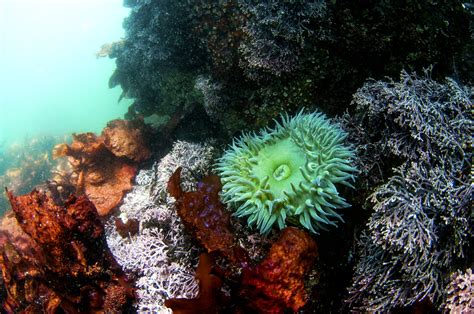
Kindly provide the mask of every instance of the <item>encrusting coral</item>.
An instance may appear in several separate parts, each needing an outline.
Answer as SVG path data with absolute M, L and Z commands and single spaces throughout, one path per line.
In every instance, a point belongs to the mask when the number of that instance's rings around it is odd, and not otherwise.
M 236 209 L 235 215 L 239 217 L 248 216 L 248 225 L 257 227 L 261 233 L 267 233 L 276 223 L 282 230 L 288 222 L 292 224 L 300 225 L 314 233 L 319 229 L 326 229 L 325 225 L 336 225 L 334 220 L 343 218 L 334 209 L 351 206 L 339 195 L 336 185 L 340 184 L 352 187 L 349 181 L 353 180 L 356 170 L 352 164 L 354 155 L 352 149 L 344 145 L 346 133 L 319 112 L 305 113 L 301 111 L 291 119 L 288 115 L 282 117 L 282 123 L 277 122 L 275 129 L 264 129 L 258 134 L 246 134 L 234 142 L 219 160 L 217 168 L 223 183 L 222 199 Z
M 62 206 L 56 205 L 48 193 L 35 190 L 28 195 L 16 196 L 7 191 L 14 214 L 8 214 L 3 218 L 0 230 L 0 261 L 4 284 L 8 293 L 2 308 L 9 313 L 21 311 L 28 313 L 46 312 L 51 313 L 61 312 L 70 313 L 84 312 L 93 313 L 103 311 L 109 313 L 116 313 L 129 310 L 134 297 L 134 291 L 123 272 L 109 251 L 105 238 L 104 229 L 93 203 L 84 196 L 71 196 Z
M 72 145 L 62 144 L 55 146 L 54 157 L 68 156 L 73 169 L 74 184 L 78 193 L 84 193 L 93 202 L 101 216 L 109 214 L 121 201 L 124 194 L 132 188 L 132 181 L 136 173 L 136 164 L 149 158 L 151 153 L 144 139 L 144 125 L 138 121 L 112 120 L 104 129 L 100 137 L 92 133 L 73 135 L 73 141 Z

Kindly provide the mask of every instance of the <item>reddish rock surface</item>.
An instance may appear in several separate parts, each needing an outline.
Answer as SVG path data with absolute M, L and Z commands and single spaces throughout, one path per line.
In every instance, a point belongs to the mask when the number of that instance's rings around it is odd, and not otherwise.
M 54 313 L 58 312 L 73 313 L 97 313 L 101 312 L 116 313 L 126 309 L 134 298 L 133 290 L 107 247 L 103 227 L 93 203 L 84 196 L 72 197 L 62 206 L 56 205 L 50 196 L 35 189 L 31 194 L 16 197 L 9 191 L 8 196 L 12 206 L 13 213 L 7 214 L 0 225 L 0 265 L 2 269 L 3 282 L 6 290 L 6 297 L 3 303 L 3 311 L 9 313 L 19 312 L 30 313 Z
M 296 312 L 304 306 L 307 298 L 304 285 L 304 278 L 313 265 L 318 254 L 316 243 L 307 232 L 293 227 L 289 227 L 284 229 L 279 239 L 272 246 L 265 259 L 258 266 L 251 268 L 247 268 L 243 270 L 241 287 L 240 288 L 240 296 L 246 300 L 246 305 L 260 313 L 284 313 L 285 309 L 290 309 Z

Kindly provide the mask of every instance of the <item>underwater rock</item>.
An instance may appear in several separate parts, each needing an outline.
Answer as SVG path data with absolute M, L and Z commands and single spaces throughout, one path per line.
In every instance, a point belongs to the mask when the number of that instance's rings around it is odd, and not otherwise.
M 248 268 L 244 268 L 242 275 L 242 281 L 239 294 L 247 301 L 247 306 L 261 313 L 283 313 L 286 309 L 290 309 L 296 312 L 304 306 L 307 298 L 305 290 L 304 279 L 305 275 L 310 271 L 318 255 L 317 247 L 316 243 L 308 233 L 302 230 L 292 227 L 288 227 L 282 231 L 280 237 L 272 246 L 264 260 L 254 267 Z
M 369 77 L 377 78 L 396 75 L 402 69 L 419 70 L 430 64 L 436 64 L 436 75 L 443 76 L 455 71 L 461 79 L 469 80 L 472 75 L 472 35 L 470 7 L 457 0 L 438 2 L 405 1 L 402 7 L 397 0 L 352 2 L 317 0 L 283 2 L 274 0 L 266 1 L 206 1 L 187 3 L 167 1 L 127 1 L 126 6 L 131 7 L 130 14 L 124 23 L 125 40 L 113 48 L 109 56 L 116 59 L 117 68 L 110 80 L 110 86 L 122 85 L 123 96 L 135 99 L 129 113 L 150 116 L 156 114 L 163 116 L 182 111 L 185 116 L 192 116 L 192 107 L 204 105 L 212 120 L 217 121 L 225 135 L 232 136 L 243 129 L 249 130 L 264 126 L 282 111 L 296 112 L 302 104 L 309 109 L 322 109 L 327 113 L 341 113 L 346 109 L 354 92 Z M 208 81 L 203 87 L 201 76 Z
M 68 156 L 70 162 L 73 167 L 75 185 L 78 193 L 84 193 L 93 202 L 101 216 L 108 215 L 122 200 L 123 195 L 132 188 L 132 181 L 136 173 L 136 164 L 149 158 L 151 153 L 145 142 L 142 126 L 137 122 L 115 120 L 108 123 L 101 136 L 97 136 L 92 133 L 85 133 L 74 135 L 72 145 L 63 144 L 57 145 L 54 150 L 54 157 Z
M 7 291 L 7 297 L 2 307 L 8 312 L 24 311 L 28 313 L 64 311 L 68 313 L 101 311 L 110 312 L 124 311 L 130 306 L 134 296 L 133 289 L 108 249 L 105 239 L 104 229 L 93 203 L 84 196 L 72 197 L 62 206 L 56 205 L 50 195 L 36 190 L 27 195 L 16 196 L 11 192 L 7 192 L 14 214 L 9 214 L 2 220 L 0 242 L 2 244 L 0 260 L 4 284 Z
M 225 211 L 222 203 L 220 202 L 219 193 L 222 187 L 219 177 L 215 175 L 208 176 L 202 179 L 198 184 L 196 191 L 187 192 L 183 192 L 180 186 L 180 174 L 182 168 L 178 168 L 169 180 L 168 186 L 168 190 L 171 195 L 176 198 L 176 206 L 178 210 L 178 214 L 187 228 L 200 243 L 206 248 L 208 252 L 217 252 L 221 254 L 234 264 L 247 265 L 249 259 L 242 248 L 237 245 L 230 227 L 230 214 Z
M 306 41 L 316 41 L 316 38 L 324 36 L 324 31 L 316 27 L 320 22 L 327 19 L 327 1 L 314 0 L 289 3 L 274 0 L 262 3 L 244 2 L 240 5 L 244 15 L 248 17 L 243 28 L 243 39 L 239 49 L 241 55 L 240 66 L 244 69 L 247 76 L 257 81 L 262 78 L 268 73 L 278 77 L 285 73 L 294 72 L 300 65 L 300 60 Z

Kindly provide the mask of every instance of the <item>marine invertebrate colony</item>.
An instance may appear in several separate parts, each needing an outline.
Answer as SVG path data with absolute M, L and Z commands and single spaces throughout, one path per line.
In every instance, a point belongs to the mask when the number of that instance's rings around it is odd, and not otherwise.
M 454 272 L 451 276 L 451 280 L 447 287 L 448 296 L 445 305 L 445 309 L 450 311 L 452 313 L 468 313 L 474 311 L 474 275 L 471 268 L 467 268 L 464 272 L 458 271 Z
M 352 149 L 342 144 L 347 134 L 329 121 L 323 114 L 317 112 L 306 114 L 301 111 L 292 118 L 286 115 L 282 117 L 282 123 L 277 122 L 275 129 L 264 129 L 258 134 L 245 134 L 232 145 L 219 160 L 217 168 L 222 178 L 223 186 L 222 194 L 223 200 L 237 208 L 236 215 L 240 217 L 248 216 L 248 225 L 257 226 L 261 233 L 266 233 L 276 223 L 281 230 L 285 227 L 287 221 L 293 224 L 298 224 L 315 233 L 317 229 L 325 229 L 325 225 L 335 225 L 334 220 L 343 218 L 334 209 L 351 206 L 337 192 L 336 183 L 352 187 L 349 181 L 355 179 L 353 174 L 356 170 L 351 164 L 353 153 Z
M 204 106 L 210 115 L 222 128 L 225 134 L 231 135 L 246 126 L 260 127 L 277 112 L 297 110 L 301 104 L 309 105 L 316 103 L 327 112 L 342 113 L 357 88 L 369 77 L 394 76 L 403 68 L 418 70 L 429 64 L 437 64 L 437 77 L 448 75 L 454 67 L 459 70 L 460 77 L 469 80 L 472 67 L 468 53 L 471 41 L 470 13 L 460 0 L 438 1 L 405 1 L 403 6 L 396 0 L 355 2 L 349 1 L 308 0 L 279 1 L 275 0 L 209 1 L 127 0 L 123 4 L 131 9 L 129 17 L 124 21 L 125 38 L 106 50 L 108 55 L 116 60 L 117 68 L 110 80 L 110 86 L 120 85 L 124 91 L 123 96 L 134 100 L 127 116 L 160 117 L 164 122 L 177 113 L 189 119 Z M 195 87 L 202 75 L 210 80 L 203 96 Z M 296 94 L 290 100 L 288 94 Z

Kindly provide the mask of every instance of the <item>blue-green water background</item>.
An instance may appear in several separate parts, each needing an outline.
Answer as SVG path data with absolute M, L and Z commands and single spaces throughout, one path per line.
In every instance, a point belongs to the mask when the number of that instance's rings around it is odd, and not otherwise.
M 97 59 L 95 54 L 103 44 L 119 40 L 123 35 L 122 22 L 129 12 L 122 5 L 122 0 L 0 0 L 0 147 L 6 147 L 13 142 L 23 142 L 27 138 L 43 135 L 59 135 L 86 131 L 99 132 L 109 120 L 122 117 L 128 106 L 126 102 L 117 103 L 121 91 L 120 88 L 108 89 L 108 80 L 115 67 L 114 61 L 108 58 Z

